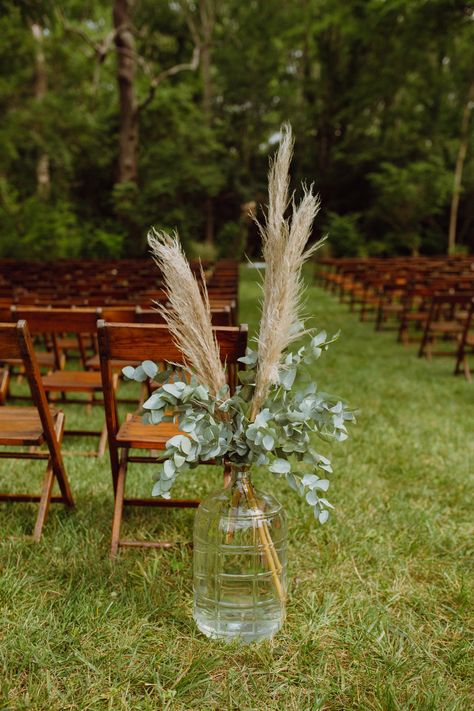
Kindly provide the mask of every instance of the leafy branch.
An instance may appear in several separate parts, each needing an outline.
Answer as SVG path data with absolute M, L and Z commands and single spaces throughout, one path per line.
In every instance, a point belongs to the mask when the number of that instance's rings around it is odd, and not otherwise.
M 355 420 L 354 414 L 341 400 L 319 391 L 313 382 L 304 383 L 304 367 L 317 360 L 338 335 L 329 338 L 324 330 L 311 337 L 310 344 L 292 352 L 286 352 L 278 373 L 278 381 L 271 386 L 262 408 L 251 420 L 251 405 L 257 374 L 257 353 L 250 348 L 240 360 L 248 368 L 238 374 L 242 382 L 230 398 L 227 384 L 214 394 L 193 375 L 188 379 L 177 379 L 177 371 L 171 367 L 161 373 L 155 363 L 146 361 L 136 368 L 128 366 L 122 370 L 126 377 L 141 382 L 148 378 L 156 382 L 158 387 L 143 406 L 146 411 L 144 421 L 153 424 L 177 420 L 181 432 L 168 440 L 152 493 L 169 499 L 171 488 L 180 474 L 204 461 L 248 463 L 266 467 L 275 477 L 284 477 L 291 488 L 301 495 L 313 509 L 315 517 L 323 524 L 328 518 L 332 504 L 321 494 L 329 489 L 328 474 L 332 473 L 331 461 L 312 447 L 314 435 L 326 442 L 332 439 L 343 442 L 347 437 L 346 423 Z M 293 388 L 298 374 L 303 382 L 301 388 Z

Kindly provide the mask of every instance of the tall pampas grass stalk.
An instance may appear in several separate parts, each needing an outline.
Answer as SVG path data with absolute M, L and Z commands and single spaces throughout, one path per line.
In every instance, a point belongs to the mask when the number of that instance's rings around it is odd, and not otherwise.
M 157 306 L 184 357 L 186 364 L 213 396 L 217 396 L 218 392 L 226 383 L 225 371 L 220 358 L 219 347 L 213 332 L 210 305 L 204 277 L 201 269 L 202 290 L 199 285 L 184 254 L 176 231 L 170 234 L 153 229 L 148 232 L 148 240 L 154 259 L 162 274 L 164 281 L 164 288 L 169 304 L 165 307 L 159 304 Z
M 324 239 L 306 248 L 311 233 L 313 222 L 319 210 L 320 204 L 319 197 L 313 193 L 313 186 L 303 186 L 304 194 L 298 206 L 291 197 L 291 220 L 286 214 L 290 204 L 289 187 L 289 170 L 293 153 L 294 141 L 290 124 L 283 124 L 281 131 L 282 137 L 278 151 L 269 168 L 269 199 L 266 217 L 263 224 L 257 222 L 262 239 L 263 255 L 266 265 L 263 287 L 262 313 L 258 341 L 258 364 L 255 387 L 252 402 L 250 419 L 254 420 L 263 405 L 271 385 L 278 382 L 281 357 L 285 348 L 305 332 L 299 325 L 301 313 L 301 304 L 304 287 L 301 272 L 304 263 L 322 243 Z

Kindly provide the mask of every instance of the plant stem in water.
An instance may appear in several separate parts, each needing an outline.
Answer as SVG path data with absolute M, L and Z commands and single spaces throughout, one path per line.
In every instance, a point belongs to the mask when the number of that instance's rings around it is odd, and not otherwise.
M 285 597 L 283 589 L 278 575 L 282 568 L 274 547 L 268 528 L 256 501 L 253 488 L 250 483 L 243 482 L 242 487 L 245 493 L 249 505 L 255 513 L 255 518 L 261 542 L 263 546 L 277 592 L 281 600 L 284 601 Z

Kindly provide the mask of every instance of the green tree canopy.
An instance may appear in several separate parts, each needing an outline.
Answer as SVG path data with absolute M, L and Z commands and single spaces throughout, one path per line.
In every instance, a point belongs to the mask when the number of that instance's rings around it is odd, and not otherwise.
M 11 2 L 1 1 L 0 10 L 0 256 L 47 258 L 69 256 L 141 255 L 146 252 L 145 234 L 150 225 L 178 229 L 186 245 L 203 243 L 217 255 L 259 254 L 259 246 L 247 209 L 265 202 L 266 168 L 282 121 L 291 121 L 296 137 L 295 180 L 314 181 L 321 194 L 323 207 L 318 229 L 334 234 L 330 244 L 335 254 L 446 253 L 451 216 L 457 248 L 474 249 L 474 119 L 474 3 L 455 0 L 294 0 L 253 0 L 247 3 L 230 0 L 56 0 Z M 127 146 L 127 131 L 136 133 Z

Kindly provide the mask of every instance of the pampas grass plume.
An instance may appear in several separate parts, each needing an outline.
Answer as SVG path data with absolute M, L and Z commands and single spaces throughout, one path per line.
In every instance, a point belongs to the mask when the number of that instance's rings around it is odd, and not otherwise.
M 207 387 L 210 393 L 216 396 L 220 388 L 226 384 L 225 370 L 220 358 L 219 348 L 212 329 L 212 321 L 208 295 L 203 274 L 201 268 L 202 291 L 194 276 L 180 244 L 178 235 L 175 231 L 171 235 L 163 231 L 158 231 L 153 228 L 148 234 L 148 242 L 157 265 L 161 271 L 164 282 L 164 288 L 169 304 L 165 307 L 159 304 L 157 306 L 184 357 L 186 364 L 195 374 L 200 382 Z

